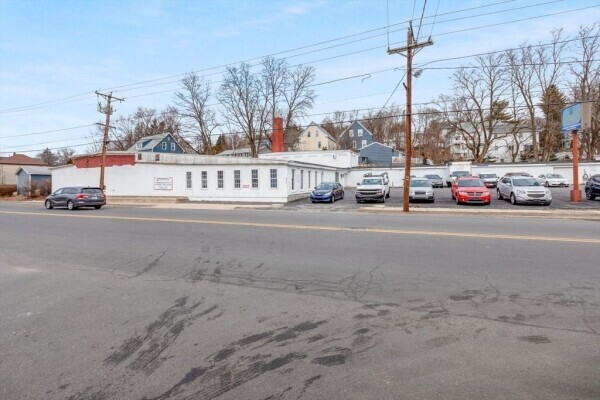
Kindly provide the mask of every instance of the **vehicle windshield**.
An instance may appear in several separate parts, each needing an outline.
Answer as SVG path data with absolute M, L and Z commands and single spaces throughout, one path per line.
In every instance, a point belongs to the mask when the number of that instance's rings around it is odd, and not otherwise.
M 564 178 L 561 175 L 557 174 L 549 174 L 548 173 L 547 178 L 554 179 L 559 179 Z
M 411 180 L 410 183 L 410 187 L 430 187 L 430 185 L 428 181 L 426 180 Z
M 426 175 L 425 177 L 429 179 L 443 179 L 438 175 Z
M 467 171 L 456 171 L 452 173 L 452 176 L 459 177 L 464 176 L 468 176 L 471 174 Z
M 540 186 L 540 184 L 536 179 L 530 178 L 519 178 L 517 179 L 513 179 L 513 185 L 516 186 Z
M 316 190 L 330 190 L 334 189 L 334 184 L 332 183 L 320 183 L 316 188 Z
M 362 184 L 363 185 L 382 185 L 382 181 L 381 179 L 373 178 L 366 178 L 368 179 L 363 179 Z
M 465 179 L 463 180 L 459 180 L 458 182 L 458 186 L 461 187 L 483 187 L 485 186 L 483 182 L 479 179 Z
M 497 178 L 497 175 L 495 174 L 479 174 L 480 178 L 484 179 Z

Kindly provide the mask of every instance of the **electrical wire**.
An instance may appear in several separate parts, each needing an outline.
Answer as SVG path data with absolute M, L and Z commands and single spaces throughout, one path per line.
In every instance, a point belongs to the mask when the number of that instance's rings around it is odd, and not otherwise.
M 427 2 L 427 0 L 424 0 L 424 3 L 421 16 L 417 33 L 416 40 L 418 42 L 419 37 L 422 24 L 423 20 L 423 18 Z
M 192 71 L 197 73 L 239 64 L 240 63 L 258 60 L 266 57 L 273 56 L 330 43 L 348 38 L 359 36 L 364 34 L 378 31 L 386 28 L 389 32 L 389 27 L 401 25 L 408 23 L 410 21 L 402 21 L 385 27 L 373 29 L 320 42 L 291 49 L 269 54 L 264 56 L 258 57 L 212 67 L 200 70 Z M 89 94 L 93 94 L 95 91 L 88 91 L 80 94 L 29 105 L 0 110 L 0 113 L 12 112 L 20 110 L 31 109 L 50 104 L 65 104 L 71 102 L 62 102 L 68 100 Z M 463 12 L 514 2 L 516 0 L 506 0 L 502 1 L 448 12 L 438 15 L 450 15 Z M 143 81 L 125 85 L 117 86 L 101 89 L 103 91 L 108 91 L 140 84 L 159 81 L 184 76 L 184 73 L 166 77 Z M 80 101 L 90 97 L 85 98 L 72 101 Z M 425 19 L 433 18 L 430 16 L 426 16 Z M 438 16 L 436 14 L 434 18 Z

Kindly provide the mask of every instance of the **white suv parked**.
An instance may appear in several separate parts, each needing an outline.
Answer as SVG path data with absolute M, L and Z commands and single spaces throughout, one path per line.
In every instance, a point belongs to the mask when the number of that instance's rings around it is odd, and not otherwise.
M 514 205 L 527 203 L 532 204 L 550 205 L 552 201 L 552 194 L 549 189 L 542 186 L 537 179 L 531 177 L 515 175 L 517 176 L 506 176 L 498 181 L 497 190 L 497 196 L 498 200 L 507 199 Z

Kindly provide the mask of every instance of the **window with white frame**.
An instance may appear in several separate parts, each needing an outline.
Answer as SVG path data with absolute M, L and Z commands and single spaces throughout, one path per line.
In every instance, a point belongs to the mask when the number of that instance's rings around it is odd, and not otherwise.
M 139 153 L 137 155 L 137 160 L 140 161 L 142 160 L 142 155 L 143 154 Z
M 349 135 L 350 137 L 354 137 L 354 133 L 352 129 L 349 130 Z
M 258 188 L 259 186 L 258 170 L 257 169 L 253 169 L 252 171 L 251 169 L 251 181 L 252 179 L 251 185 L 252 183 L 252 188 Z
M 357 146 L 356 140 L 354 141 L 353 142 L 353 148 L 356 148 Z
M 304 189 L 304 170 L 301 170 L 300 177 L 301 178 L 300 181 L 300 189 Z
M 176 145 L 175 143 L 171 143 L 171 151 L 175 151 L 176 149 Z
M 234 170 L 234 188 L 237 189 L 241 188 L 241 171 L 239 170 Z
M 207 171 L 201 171 L 201 185 L 202 189 L 207 189 L 208 185 L 208 182 Z
M 310 190 L 311 186 L 311 171 L 307 171 L 308 183 L 308 187 Z
M 318 178 L 317 175 L 318 172 L 316 170 L 314 173 L 315 182 L 315 186 L 319 185 L 318 184 L 317 179 Z
M 311 132 L 309 131 L 307 131 L 307 137 L 311 138 L 309 137 L 311 137 Z
M 318 148 L 321 149 L 322 143 L 321 145 L 321 141 L 318 141 Z
M 270 187 L 273 188 L 277 188 L 277 169 L 270 169 Z
M 155 154 L 155 161 L 160 161 L 160 155 L 159 154 Z
M 362 142 L 362 146 L 360 147 L 365 147 L 367 144 L 367 140 L 364 140 L 363 138 Z
M 363 129 L 358 129 L 358 136 L 361 137 L 362 137 L 363 133 Z
M 192 173 L 191 171 L 187 171 L 186 174 L 186 189 L 192 189 Z
M 319 132 L 316 132 L 315 136 L 318 137 L 319 137 Z
M 295 169 L 292 169 L 291 172 L 291 189 L 294 190 L 295 190 Z
M 224 187 L 224 171 L 220 170 L 222 171 L 217 171 L 217 177 L 218 189 L 223 189 Z
M 166 150 L 167 148 L 167 144 L 166 142 L 162 142 L 162 146 L 161 144 L 162 150 Z
M 141 142 L 137 144 L 137 148 L 140 149 L 144 148 L 143 147 L 143 143 Z

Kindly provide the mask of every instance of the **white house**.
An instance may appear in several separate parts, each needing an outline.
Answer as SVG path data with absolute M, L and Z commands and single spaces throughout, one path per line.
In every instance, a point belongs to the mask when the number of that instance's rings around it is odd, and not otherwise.
M 300 134 L 298 139 L 297 150 L 302 151 L 337 150 L 339 147 L 336 141 L 327 131 L 317 124 L 312 121 Z
M 503 124 L 495 127 L 493 133 L 493 137 L 485 159 L 494 162 L 513 162 L 513 152 L 516 156 L 515 161 L 522 161 L 521 154 L 530 150 L 533 144 L 533 140 L 531 130 L 526 126 L 520 126 L 515 134 L 512 132 L 513 128 L 510 124 Z M 473 155 L 467 146 L 467 142 L 460 131 L 444 128 L 444 134 L 446 137 L 446 146 L 449 148 L 452 159 L 473 160 Z M 469 132 L 476 132 L 471 126 L 464 128 Z M 485 141 L 482 136 L 481 142 Z
M 129 159 L 107 164 L 105 171 L 106 196 L 184 197 L 194 201 L 226 201 L 283 203 L 308 196 L 314 186 L 324 181 L 335 181 L 337 172 L 335 167 L 305 163 L 305 162 L 268 159 L 168 154 L 161 154 L 159 158 L 152 153 L 138 153 Z M 100 169 L 93 159 L 89 164 L 79 163 L 52 169 L 52 185 L 54 189 L 66 186 L 97 186 L 99 179 Z

